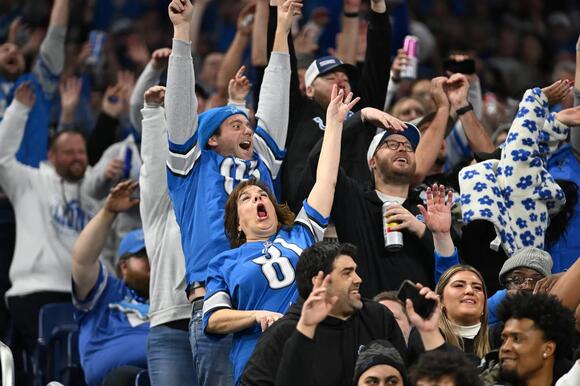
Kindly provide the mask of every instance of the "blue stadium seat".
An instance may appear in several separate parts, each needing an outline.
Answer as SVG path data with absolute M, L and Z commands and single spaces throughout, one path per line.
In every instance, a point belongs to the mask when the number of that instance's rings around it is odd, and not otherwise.
M 147 370 L 141 370 L 137 375 L 135 379 L 135 386 L 151 386 L 151 385 Z
M 33 371 L 36 385 L 45 385 L 50 381 L 58 381 L 68 385 L 82 384 L 82 373 L 78 353 L 78 326 L 73 317 L 74 308 L 71 303 L 56 303 L 45 305 L 39 312 L 39 326 L 38 343 L 33 358 Z

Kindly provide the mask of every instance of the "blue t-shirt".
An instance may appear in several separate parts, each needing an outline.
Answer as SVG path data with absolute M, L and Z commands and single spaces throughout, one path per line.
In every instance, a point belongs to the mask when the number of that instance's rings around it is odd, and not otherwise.
M 86 381 L 89 386 L 100 386 L 104 377 L 114 368 L 125 365 L 131 365 L 147 369 L 146 345 L 149 328 L 149 304 L 139 297 L 119 279 L 109 275 L 108 271 L 101 264 L 97 281 L 87 298 L 81 301 L 77 299 L 73 290 L 73 303 L 75 307 L 75 318 L 79 325 L 79 347 L 80 357 Z
M 286 152 L 277 147 L 274 141 L 266 131 L 259 127 L 254 132 L 254 145 L 256 150 L 251 160 L 244 160 L 233 157 L 224 157 L 214 151 L 199 147 L 197 131 L 190 140 L 181 145 L 169 143 L 168 176 L 168 189 L 181 233 L 182 246 L 186 261 L 186 280 L 187 284 L 206 280 L 207 267 L 211 259 L 230 248 L 230 244 L 224 232 L 224 222 L 225 204 L 231 191 L 242 181 L 255 178 L 268 186 L 274 193 L 274 185 L 271 171 L 275 163 L 280 164 Z
M 226 308 L 240 310 L 266 310 L 281 313 L 285 313 L 291 304 L 295 302 L 298 296 L 295 280 L 295 268 L 302 250 L 322 239 L 328 220 L 305 202 L 302 209 L 291 228 L 282 228 L 266 242 L 248 242 L 238 248 L 226 251 L 212 259 L 209 265 L 206 286 L 206 293 L 203 310 L 203 320 L 204 332 L 211 314 L 220 309 Z M 261 327 L 257 325 L 234 334 L 231 355 L 234 371 L 234 378 L 237 384 L 261 334 Z M 209 335 L 213 337 L 220 337 L 220 335 Z

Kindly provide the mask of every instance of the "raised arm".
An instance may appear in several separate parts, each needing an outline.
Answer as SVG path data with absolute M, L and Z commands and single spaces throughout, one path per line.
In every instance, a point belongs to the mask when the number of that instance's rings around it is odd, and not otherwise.
M 141 155 L 143 163 L 140 172 L 140 178 L 141 211 L 144 229 L 147 229 L 147 225 L 156 219 L 152 218 L 158 211 L 152 209 L 163 204 L 164 201 L 169 202 L 169 197 L 167 192 L 166 171 L 165 163 L 168 155 L 166 126 L 165 121 L 163 105 L 165 93 L 165 87 L 161 86 L 154 86 L 147 90 L 144 96 L 145 103 L 144 108 L 140 111 L 143 117 L 142 126 L 143 127 L 141 141 Z
M 307 199 L 308 204 L 324 217 L 329 217 L 332 207 L 340 160 L 341 139 L 344 119 L 348 113 L 360 99 L 359 97 L 351 101 L 352 97 L 352 92 L 345 99 L 343 90 L 338 91 L 337 87 L 335 84 L 332 89 L 331 100 L 327 109 L 326 124 L 319 161 L 317 166 L 316 181 Z
M 168 59 L 171 53 L 171 48 L 162 48 L 154 51 L 149 62 L 139 77 L 132 92 L 130 99 L 130 103 L 129 116 L 131 124 L 136 130 L 137 132 L 141 133 L 142 123 L 141 109 L 143 108 L 144 98 L 145 92 L 150 88 L 158 84 L 162 73 L 167 67 Z
M 489 153 L 494 151 L 495 147 L 490 137 L 478 118 L 473 105 L 471 109 L 459 115 L 459 119 L 462 125 L 470 146 L 473 152 L 484 152 Z M 451 105 L 451 109 L 456 112 L 470 105 L 468 98 L 469 83 L 466 76 L 459 73 L 455 73 L 449 79 L 447 92 Z
M 168 10 L 169 16 L 174 28 L 172 51 L 169 60 L 167 79 L 167 87 L 165 100 L 168 135 L 169 139 L 172 143 L 180 145 L 185 143 L 192 138 L 197 128 L 197 100 L 195 94 L 195 78 L 191 53 L 190 29 L 193 6 L 189 0 L 173 0 L 169 5 Z
M 28 83 L 24 83 L 17 88 L 15 92 L 15 96 L 12 102 L 5 111 L 4 117 L 0 123 L 0 185 L 11 200 L 14 200 L 28 183 L 30 177 L 29 176 L 35 169 L 22 164 L 16 160 L 16 154 L 21 144 L 29 114 L 35 101 L 35 96 L 32 86 Z
M 118 213 L 129 209 L 138 204 L 138 200 L 130 196 L 137 187 L 137 183 L 129 180 L 119 184 L 112 190 L 107 199 L 103 208 L 93 217 L 80 234 L 73 248 L 72 269 L 72 275 L 76 296 L 80 300 L 84 300 L 94 286 L 97 280 L 99 272 L 99 265 L 98 258 L 103 248 L 111 230 L 112 225 Z
M 445 77 L 438 77 L 431 80 L 431 94 L 435 102 L 436 108 L 436 115 L 423 135 L 416 150 L 416 170 L 412 181 L 413 185 L 421 183 L 435 162 L 445 136 L 445 132 L 449 116 L 449 101 L 443 89 L 449 80 Z
M 49 23 L 47 34 L 40 47 L 39 59 L 36 63 L 33 71 L 39 80 L 45 93 L 50 94 L 57 92 L 58 82 L 58 78 L 63 71 L 65 60 L 65 44 L 66 32 L 70 8 L 69 0 L 54 0 Z
M 337 46 L 336 57 L 346 63 L 356 65 L 357 43 L 359 31 L 359 15 L 361 0 L 344 0 L 343 5 L 343 12 L 341 20 L 342 24 L 342 30 L 338 37 Z
M 268 61 L 267 56 L 267 40 L 268 30 L 269 8 L 269 0 L 257 0 L 256 5 L 256 10 L 252 32 L 251 55 L 251 64 L 255 67 L 262 67 L 266 66 Z

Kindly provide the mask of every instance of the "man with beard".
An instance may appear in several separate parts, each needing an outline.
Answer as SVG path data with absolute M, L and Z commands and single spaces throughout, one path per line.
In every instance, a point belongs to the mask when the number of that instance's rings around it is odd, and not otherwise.
M 374 181 L 374 185 L 365 186 L 349 176 L 341 169 L 338 175 L 333 208 L 331 215 L 340 241 L 354 244 L 360 249 L 356 262 L 360 273 L 365 279 L 361 286 L 361 294 L 365 297 L 370 298 L 382 291 L 398 289 L 403 280 L 408 279 L 433 287 L 434 282 L 434 251 L 431 233 L 417 217 L 420 213 L 416 205 L 424 203 L 419 196 L 409 187 L 416 170 L 416 151 L 420 138 L 420 132 L 415 125 L 406 122 L 406 128 L 400 131 L 390 130 L 377 134 L 372 141 L 367 154 L 367 159 Z M 382 207 L 385 202 L 391 203 L 386 214 L 389 218 L 390 230 L 402 232 L 403 245 L 398 251 L 387 250 L 383 233 Z M 310 156 L 310 170 L 316 170 L 316 158 L 318 154 L 313 152 Z
M 16 245 L 9 275 L 12 286 L 5 295 L 14 328 L 13 350 L 26 349 L 30 354 L 36 344 L 39 310 L 44 304 L 70 301 L 70 281 L 71 267 L 70 258 L 74 243 L 81 231 L 100 206 L 87 194 L 85 174 L 87 163 L 86 145 L 83 135 L 74 131 L 61 131 L 52 138 L 48 153 L 48 162 L 42 162 L 38 168 L 30 167 L 17 161 L 16 154 L 22 140 L 28 116 L 35 102 L 35 96 L 31 85 L 26 83 L 16 88 L 14 100 L 8 108 L 0 125 L 0 184 L 14 208 L 16 220 Z M 23 375 L 17 379 L 26 379 Z
M 138 205 L 139 200 L 131 196 L 137 187 L 137 182 L 128 180 L 119 184 L 112 189 L 103 207 L 87 225 L 75 243 L 72 261 L 73 301 L 75 308 L 75 317 L 79 325 L 79 351 L 86 382 L 89 386 L 102 384 L 103 380 L 111 370 L 115 369 L 115 374 L 111 377 L 134 377 L 140 368 L 147 368 L 146 345 L 149 328 L 149 282 L 150 268 L 142 229 L 132 231 L 123 238 L 118 249 L 119 260 L 117 273 L 122 280 L 111 275 L 99 260 L 99 256 L 112 229 L 112 225 L 118 214 Z
M 515 294 L 508 296 L 498 309 L 498 315 L 503 324 L 501 335 L 502 344 L 498 355 L 497 351 L 489 353 L 485 358 L 485 367 L 481 375 L 487 385 L 538 386 L 555 385 L 557 380 L 565 374 L 572 366 L 571 356 L 574 345 L 574 317 L 572 311 L 566 308 L 554 297 L 545 293 L 533 294 L 528 291 L 521 291 Z

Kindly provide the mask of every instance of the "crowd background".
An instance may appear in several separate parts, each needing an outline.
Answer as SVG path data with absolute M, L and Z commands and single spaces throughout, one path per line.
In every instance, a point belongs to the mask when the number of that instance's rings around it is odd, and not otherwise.
M 575 0 L 548 1 L 536 0 L 503 1 L 417 0 L 385 0 L 391 23 L 391 71 L 386 111 L 404 121 L 412 121 L 438 108 L 438 102 L 431 97 L 433 77 L 452 75 L 445 72 L 445 59 L 455 54 L 473 59 L 481 93 L 481 112 L 477 115 L 494 148 L 505 140 L 524 93 L 534 87 L 545 87 L 559 80 L 567 80 L 567 89 L 571 89 L 579 71 L 577 61 L 580 27 L 580 7 Z M 110 189 L 123 178 L 139 179 L 141 119 L 131 114 L 143 105 L 143 100 L 134 96 L 136 81 L 149 64 L 159 73 L 161 85 L 166 83 L 165 69 L 172 44 L 173 27 L 167 15 L 168 0 L 69 0 L 64 66 L 58 80 L 57 98 L 50 105 L 45 142 L 33 143 L 32 151 L 19 157 L 20 162 L 35 167 L 46 158 L 48 137 L 60 131 L 75 128 L 87 137 L 88 162 L 99 175 L 91 180 L 91 195 L 101 206 Z M 199 112 L 232 102 L 231 79 L 241 65 L 245 65 L 247 80 L 253 85 L 244 101 L 252 116 L 257 109 L 259 89 L 267 61 L 253 50 L 255 19 L 250 19 L 267 0 L 197 0 L 191 39 Z M 345 55 L 340 44 L 343 14 L 348 7 L 360 8 L 357 36 L 345 57 L 360 68 L 365 59 L 371 2 L 364 0 L 305 0 L 301 16 L 291 28 L 301 85 L 304 92 L 304 72 L 313 59 L 328 55 Z M 49 0 L 22 1 L 2 0 L 0 4 L 0 41 L 17 44 L 25 58 L 26 72 L 33 70 L 46 35 L 53 2 Z M 474 251 L 494 239 L 487 234 L 473 245 L 473 234 L 482 230 L 472 227 L 464 238 L 453 234 L 461 259 L 477 267 L 485 277 L 489 296 L 506 286 L 498 275 L 507 254 L 493 254 L 486 262 Z M 0 189 L 0 294 L 2 298 L 11 285 L 8 273 L 13 258 L 16 228 L 13 208 L 6 195 Z M 122 237 L 142 224 L 136 207 L 119 216 L 101 256 L 104 265 L 113 273 L 119 262 L 116 250 Z M 399 79 L 398 72 L 405 60 L 398 51 L 409 33 L 419 38 L 417 79 Z M 458 160 L 445 166 L 445 173 L 471 159 L 461 140 L 447 140 L 448 160 L 458 154 Z M 14 330 L 14 323 L 3 301 L 0 305 L 0 331 L 6 340 Z M 568 92 L 549 108 L 553 114 L 574 106 L 574 92 Z M 577 206 L 568 209 L 568 220 L 578 222 Z M 3 87 L 2 114 L 6 111 L 9 91 Z M 456 173 L 449 181 L 459 192 Z M 553 270 L 558 273 L 569 269 L 570 263 Z M 453 226 L 463 223 L 455 212 Z M 577 184 L 580 173 L 569 177 Z M 450 118 L 449 126 L 455 126 L 457 119 Z M 407 97 L 413 97 L 418 104 L 409 103 Z

